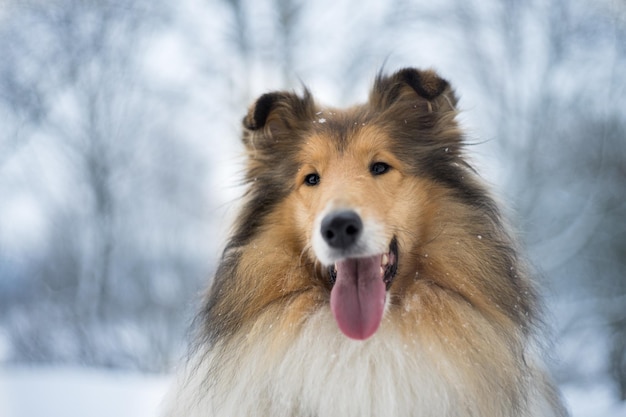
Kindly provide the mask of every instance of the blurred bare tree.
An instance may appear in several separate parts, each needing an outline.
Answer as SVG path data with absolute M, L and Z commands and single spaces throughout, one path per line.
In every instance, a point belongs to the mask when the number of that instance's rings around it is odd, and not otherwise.
M 189 303 L 196 285 L 185 288 L 180 281 L 199 282 L 207 268 L 200 256 L 198 232 L 202 231 L 202 209 L 207 208 L 197 178 L 202 176 L 202 162 L 169 122 L 177 117 L 176 103 L 165 102 L 163 95 L 144 81 L 142 62 L 146 38 L 165 22 L 165 7 L 155 2 L 57 0 L 52 2 L 31 1 L 13 5 L 0 30 L 0 50 L 4 51 L 0 69 L 1 106 L 12 114 L 13 130 L 2 142 L 5 160 L 17 156 L 9 152 L 22 144 L 43 161 L 25 164 L 28 178 L 23 186 L 32 189 L 48 217 L 47 247 L 22 267 L 21 287 L 28 285 L 36 291 L 23 291 L 21 303 L 11 314 L 24 318 L 11 321 L 15 355 L 30 360 L 80 361 L 93 364 L 137 366 L 146 369 L 162 369 L 182 336 L 180 303 Z
M 622 110 L 626 105 L 624 75 L 626 71 L 626 27 L 606 5 L 604 9 L 568 1 L 536 2 L 507 1 L 487 8 L 479 8 L 463 2 L 457 3 L 458 25 L 464 28 L 466 45 L 464 59 L 490 103 L 493 134 L 497 138 L 511 174 L 506 187 L 510 200 L 515 201 L 526 235 L 526 242 L 559 299 L 570 307 L 567 317 L 563 316 L 563 339 L 585 339 L 591 326 L 608 337 L 609 345 L 605 371 L 613 376 L 622 399 L 626 399 L 626 285 L 626 203 L 624 199 L 626 164 L 626 125 Z M 565 379 L 589 382 L 594 379 L 578 366 L 575 357 L 567 357 L 561 375 Z M 578 308 L 571 308 L 572 300 L 582 300 Z M 489 31 L 495 31 L 498 36 L 489 37 Z

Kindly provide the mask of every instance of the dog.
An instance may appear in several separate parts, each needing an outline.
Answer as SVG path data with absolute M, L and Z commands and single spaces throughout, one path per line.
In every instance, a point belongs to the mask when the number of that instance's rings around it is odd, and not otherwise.
M 189 356 L 165 405 L 165 417 L 222 416 L 277 416 L 554 417 L 568 414 L 541 358 L 541 307 L 531 276 L 493 198 L 464 155 L 464 135 L 457 121 L 457 99 L 449 83 L 434 71 L 406 68 L 389 75 L 378 73 L 367 103 L 343 110 L 318 106 L 307 88 L 300 94 L 282 91 L 264 94 L 251 106 L 243 121 L 243 143 L 247 152 L 246 181 L 249 187 L 195 326 L 197 334 Z

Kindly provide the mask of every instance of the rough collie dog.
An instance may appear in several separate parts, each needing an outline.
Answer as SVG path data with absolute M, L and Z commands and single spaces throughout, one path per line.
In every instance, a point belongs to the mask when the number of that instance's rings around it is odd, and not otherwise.
M 246 197 L 198 320 L 198 337 L 167 404 L 165 416 L 427 416 L 431 417 L 562 416 L 566 414 L 549 376 L 543 368 L 536 336 L 539 319 L 536 292 L 493 200 L 463 155 L 463 135 L 455 118 L 457 100 L 448 83 L 431 70 L 403 69 L 390 76 L 378 75 L 367 103 L 343 110 L 318 106 L 309 93 L 273 92 L 260 97 L 245 116 L 243 138 L 248 157 Z

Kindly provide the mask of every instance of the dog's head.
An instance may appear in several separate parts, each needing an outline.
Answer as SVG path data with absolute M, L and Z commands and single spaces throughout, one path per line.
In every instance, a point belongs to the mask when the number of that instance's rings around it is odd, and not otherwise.
M 429 203 L 437 193 L 455 190 L 460 194 L 469 192 L 463 178 L 465 168 L 460 157 L 461 135 L 456 122 L 456 99 L 448 83 L 432 71 L 404 69 L 390 76 L 378 76 L 366 104 L 343 110 L 318 107 L 307 90 L 303 95 L 284 92 L 266 93 L 255 102 L 244 119 L 244 141 L 249 155 L 248 180 L 252 185 L 252 198 L 267 204 L 257 216 L 262 216 L 278 204 L 288 208 L 285 221 L 306 255 L 323 267 L 324 278 L 331 289 L 330 305 L 340 329 L 350 338 L 365 339 L 371 336 L 380 325 L 389 293 L 399 282 L 412 280 L 417 271 L 416 255 L 430 232 L 428 219 L 437 208 Z

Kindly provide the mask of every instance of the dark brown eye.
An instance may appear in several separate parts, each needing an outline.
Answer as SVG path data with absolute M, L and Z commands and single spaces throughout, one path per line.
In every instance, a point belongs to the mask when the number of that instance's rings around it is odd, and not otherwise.
M 370 171 L 372 175 L 381 175 L 389 171 L 391 167 L 387 164 L 383 162 L 374 162 L 370 167 Z
M 304 180 L 304 183 L 309 186 L 314 186 L 318 185 L 320 181 L 320 177 L 319 174 L 315 173 L 311 173 L 306 176 Z

